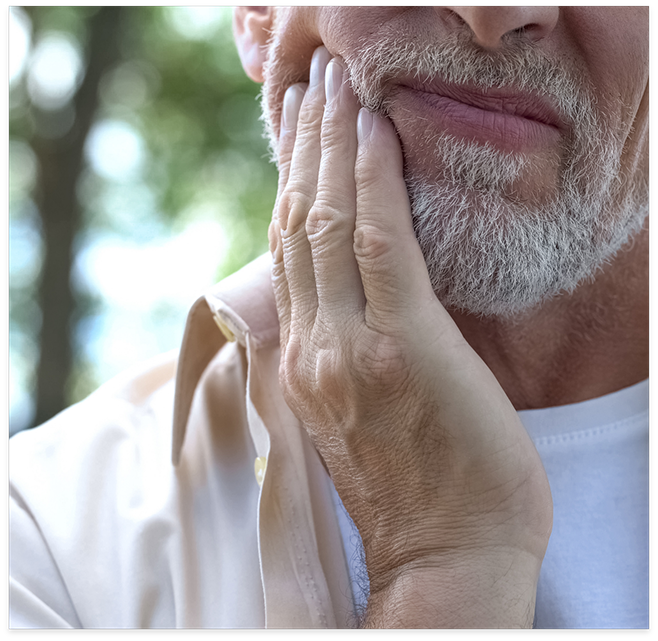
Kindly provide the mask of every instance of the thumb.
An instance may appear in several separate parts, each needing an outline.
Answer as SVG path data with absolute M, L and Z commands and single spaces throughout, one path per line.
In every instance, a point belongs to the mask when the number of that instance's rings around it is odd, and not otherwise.
M 357 210 L 354 237 L 354 249 L 360 271 L 366 300 L 366 321 L 375 328 L 384 329 L 397 319 L 407 318 L 410 313 L 429 302 L 436 303 L 424 259 L 414 233 L 408 194 L 403 177 L 403 158 L 399 140 L 391 121 L 361 108 L 359 114 L 357 131 L 359 142 L 355 171 L 357 198 Z

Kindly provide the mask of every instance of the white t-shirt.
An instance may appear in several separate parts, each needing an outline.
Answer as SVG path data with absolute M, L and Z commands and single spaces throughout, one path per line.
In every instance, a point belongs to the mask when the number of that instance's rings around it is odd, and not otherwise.
M 549 478 L 554 504 L 554 524 L 538 583 L 535 628 L 649 628 L 649 540 L 648 509 L 649 459 L 648 380 L 638 384 L 603 397 L 575 404 L 537 410 L 520 411 L 520 416 L 540 455 Z M 357 610 L 364 607 L 367 597 L 367 581 L 359 536 L 335 492 L 334 497 L 350 572 Z

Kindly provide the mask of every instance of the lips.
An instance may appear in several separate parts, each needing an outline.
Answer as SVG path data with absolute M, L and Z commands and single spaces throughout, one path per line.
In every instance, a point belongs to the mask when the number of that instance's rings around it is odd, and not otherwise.
M 426 83 L 402 82 L 397 88 L 395 101 L 404 112 L 403 117 L 408 118 L 415 115 L 419 117 L 419 125 L 446 132 L 457 138 L 471 139 L 507 151 L 529 151 L 536 147 L 554 144 L 565 131 L 565 126 L 550 101 L 543 97 L 504 88 L 497 88 L 485 90 L 463 85 L 451 85 L 437 81 Z

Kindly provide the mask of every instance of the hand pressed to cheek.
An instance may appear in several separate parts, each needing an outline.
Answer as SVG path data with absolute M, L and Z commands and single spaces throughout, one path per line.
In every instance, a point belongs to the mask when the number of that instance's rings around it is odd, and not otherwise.
M 310 85 L 304 98 L 296 128 L 286 122 L 282 128 L 280 164 L 282 168 L 275 217 L 281 230 L 281 246 L 290 246 L 290 252 L 283 252 L 288 296 L 300 303 L 285 310 L 285 317 L 313 315 L 313 308 L 320 308 L 323 327 L 342 326 L 346 318 L 372 313 L 375 303 L 390 304 L 398 309 L 407 305 L 407 294 L 422 289 L 425 301 L 435 303 L 423 259 L 413 234 L 407 193 L 402 174 L 402 158 L 398 140 L 391 123 L 361 110 L 348 82 L 342 61 L 330 60 L 326 49 L 320 48 L 313 56 Z M 374 131 L 357 144 L 358 122 L 374 119 Z M 363 287 L 371 287 L 372 298 L 366 302 Z M 288 114 L 288 102 L 289 88 L 283 113 Z M 386 299 L 381 297 L 385 289 L 388 293 Z
M 355 239 L 364 238 L 363 230 L 359 233 L 357 215 L 359 199 L 355 173 L 360 173 L 369 183 L 371 178 L 363 168 L 377 152 L 361 153 L 358 161 L 357 124 L 360 106 L 347 81 L 344 65 L 338 59 L 328 62 L 328 53 L 321 47 L 314 55 L 310 76 L 311 81 L 300 109 L 296 127 L 284 122 L 280 146 L 282 174 L 272 230 L 277 239 L 271 242 L 280 249 L 275 257 L 282 323 L 282 346 L 287 346 L 291 323 L 297 327 L 291 338 L 309 340 L 318 348 L 334 347 L 337 340 L 344 349 L 358 331 L 357 322 L 362 323 L 367 307 L 362 276 L 354 249 Z M 385 204 L 400 208 L 396 215 L 402 220 L 424 275 L 424 265 L 415 241 L 408 213 L 408 201 L 402 175 L 401 154 L 395 133 L 390 123 L 383 123 L 395 161 L 388 166 L 373 165 L 377 173 L 382 169 L 397 172 L 395 180 L 385 176 L 387 198 L 397 191 L 396 197 Z M 365 216 L 365 237 L 378 238 L 378 228 Z M 409 256 L 403 249 L 400 255 L 390 257 L 390 262 L 400 259 L 408 268 Z M 394 228 L 389 243 L 393 248 L 401 239 Z M 373 175 L 375 189 L 382 189 L 381 176 Z M 366 206 L 372 204 L 375 212 L 381 203 L 367 203 L 369 185 L 365 187 Z M 376 265 L 366 264 L 366 268 L 370 273 Z M 400 299 L 400 292 L 393 292 L 395 299 Z M 362 253 L 362 258 L 367 260 L 368 252 Z M 373 283 L 374 290 L 382 284 Z
M 308 88 L 303 97 L 296 126 L 287 117 L 281 132 L 281 178 L 270 238 L 274 256 L 273 280 L 281 328 L 281 382 L 285 397 L 324 459 L 344 503 L 362 534 L 371 581 L 377 587 L 401 565 L 463 547 L 518 549 L 541 560 L 550 528 L 550 495 L 541 463 L 515 412 L 493 375 L 468 345 L 433 294 L 424 260 L 414 236 L 402 166 L 402 150 L 391 122 L 362 111 L 346 80 L 343 65 L 321 47 L 314 55 Z M 290 89 L 286 114 L 295 115 L 301 89 Z
M 299 111 L 299 119 L 294 127 L 287 118 L 282 130 L 280 163 L 283 168 L 271 234 L 275 251 L 274 283 L 281 324 L 281 375 L 284 391 L 289 404 L 307 428 L 320 453 L 333 464 L 342 457 L 341 447 L 327 447 L 345 421 L 344 413 L 353 413 L 354 405 L 345 394 L 345 385 L 351 393 L 361 395 L 356 384 L 349 380 L 351 346 L 362 331 L 365 303 L 361 278 L 353 246 L 356 220 L 357 192 L 355 173 L 357 150 L 357 121 L 359 106 L 348 84 L 343 82 L 344 70 L 340 61 L 331 61 L 325 71 L 322 66 L 326 61 L 325 52 L 321 50 L 314 55 L 310 84 Z M 319 85 L 324 70 L 326 94 Z

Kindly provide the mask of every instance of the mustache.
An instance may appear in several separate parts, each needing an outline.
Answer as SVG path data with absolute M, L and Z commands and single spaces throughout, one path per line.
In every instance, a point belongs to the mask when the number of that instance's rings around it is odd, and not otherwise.
M 386 116 L 396 87 L 401 78 L 411 78 L 424 84 L 436 79 L 449 84 L 467 85 L 483 91 L 496 88 L 509 88 L 519 92 L 532 93 L 549 99 L 562 119 L 569 124 L 577 123 L 588 128 L 598 124 L 596 116 L 594 92 L 587 82 L 587 76 L 569 61 L 550 57 L 533 43 L 510 34 L 504 46 L 496 51 L 485 50 L 474 44 L 469 36 L 461 32 L 454 32 L 439 41 L 423 42 L 416 40 L 400 41 L 391 36 L 365 45 L 356 51 L 345 53 L 344 58 L 349 71 L 353 90 L 365 108 Z
M 544 52 L 534 43 L 514 34 L 505 35 L 502 47 L 492 51 L 483 49 L 474 43 L 467 32 L 453 32 L 429 42 L 427 38 L 401 39 L 394 30 L 378 34 L 377 41 L 363 42 L 352 50 L 339 52 L 345 63 L 352 89 L 363 106 L 372 112 L 388 117 L 397 86 L 403 79 L 411 79 L 428 84 L 437 79 L 449 84 L 469 86 L 485 92 L 489 89 L 502 88 L 538 95 L 548 100 L 568 131 L 563 144 L 566 151 L 585 146 L 595 148 L 602 139 L 620 141 L 618 134 L 609 126 L 609 118 L 597 104 L 595 93 L 586 72 L 570 59 Z M 262 119 L 270 150 L 270 158 L 275 164 L 278 159 L 278 131 L 284 92 L 291 84 L 308 81 L 308 69 L 286 63 L 283 44 L 273 35 L 268 44 L 268 54 L 264 70 L 265 81 L 261 91 Z

